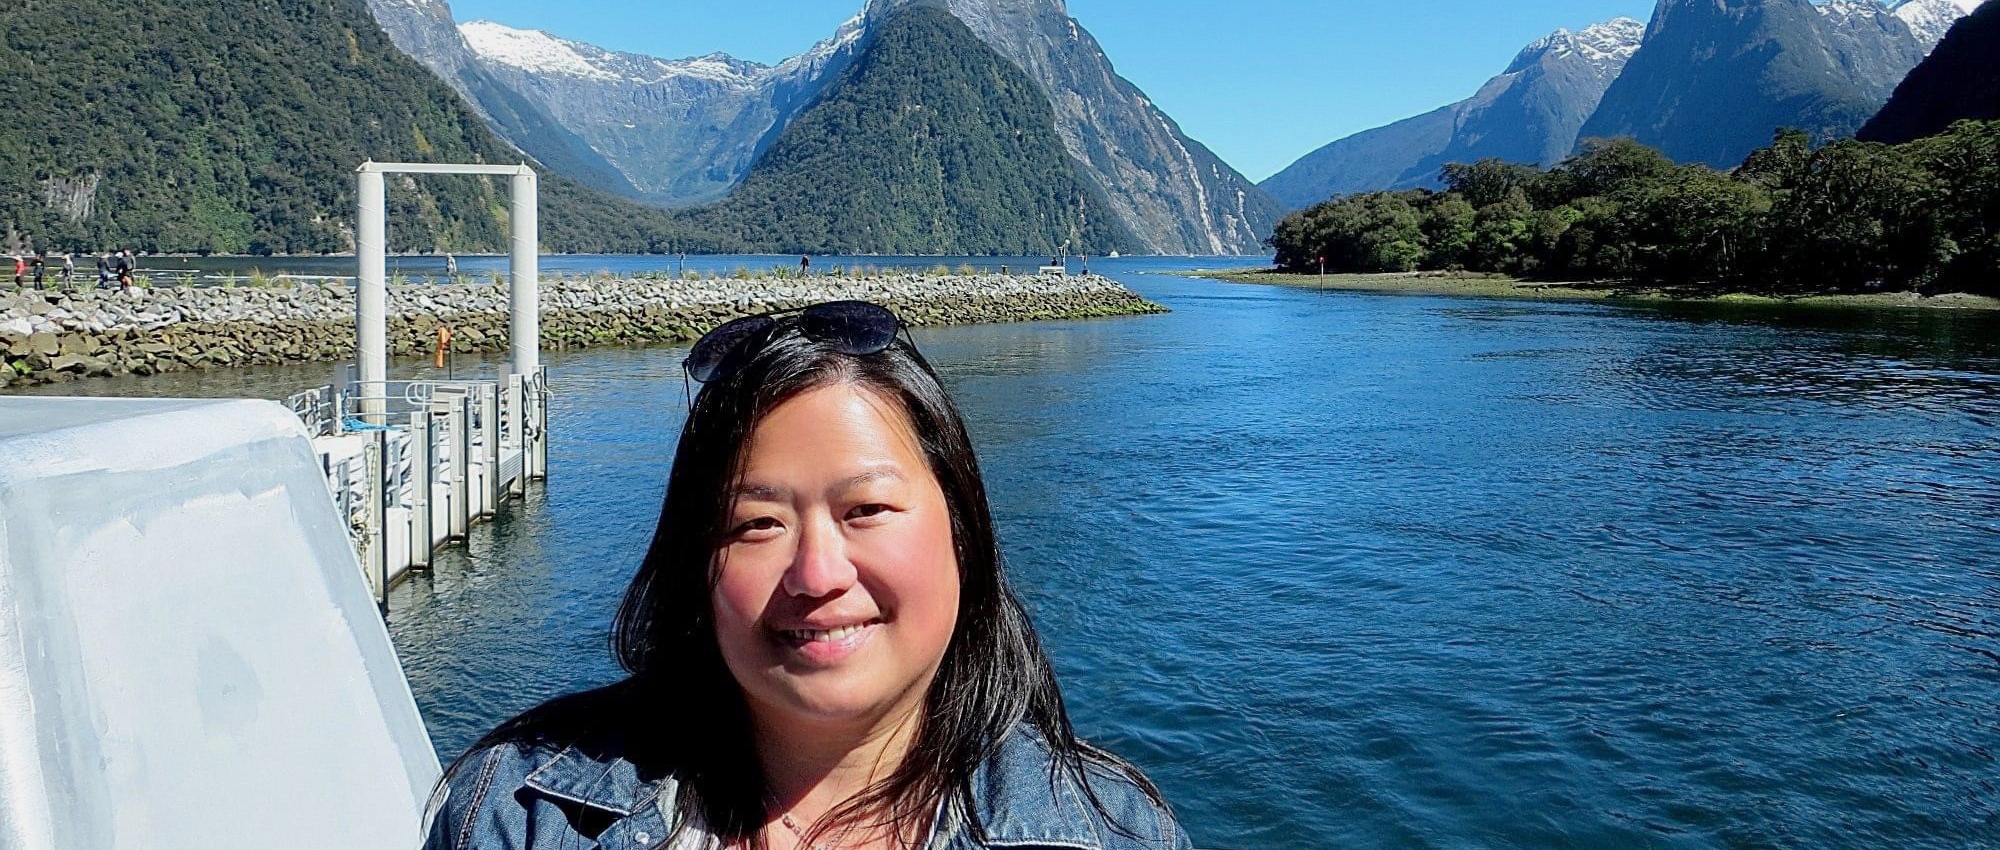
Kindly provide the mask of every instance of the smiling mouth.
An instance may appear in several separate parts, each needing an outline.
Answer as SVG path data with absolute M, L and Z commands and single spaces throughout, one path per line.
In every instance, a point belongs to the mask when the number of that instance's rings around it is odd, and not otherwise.
M 815 643 L 837 643 L 851 638 L 859 634 L 864 630 L 882 623 L 881 619 L 872 619 L 866 622 L 827 630 L 783 630 L 778 633 L 788 640 L 799 645 Z

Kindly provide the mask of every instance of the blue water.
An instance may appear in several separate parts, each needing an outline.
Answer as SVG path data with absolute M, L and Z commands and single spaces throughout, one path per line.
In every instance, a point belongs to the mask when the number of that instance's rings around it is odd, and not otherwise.
M 1184 261 L 1094 261 L 1174 313 L 1127 319 L 925 330 L 916 335 L 965 408 L 981 452 L 1011 571 L 1055 659 L 1080 729 L 1143 766 L 1169 795 L 1200 846 L 1215 848 L 2000 848 L 2000 316 L 1977 314 L 1634 307 L 1318 292 L 1191 280 L 1152 273 Z M 548 696 L 612 680 L 607 622 L 652 530 L 683 404 L 676 349 L 551 353 L 557 396 L 552 480 L 392 600 L 391 627 L 439 749 L 448 758 L 495 722 Z M 240 392 L 252 378 L 207 377 Z

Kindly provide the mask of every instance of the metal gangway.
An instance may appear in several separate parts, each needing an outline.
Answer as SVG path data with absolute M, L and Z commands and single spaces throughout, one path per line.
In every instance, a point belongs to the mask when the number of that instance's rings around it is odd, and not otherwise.
M 529 481 L 547 478 L 549 386 L 545 367 L 532 376 L 509 375 L 503 380 L 340 381 L 291 396 L 286 402 L 311 434 L 339 515 L 344 517 L 367 581 L 379 604 L 387 606 L 389 592 L 416 570 L 427 569 L 438 546 L 465 539 L 472 524 L 496 514 L 509 497 L 523 494 Z

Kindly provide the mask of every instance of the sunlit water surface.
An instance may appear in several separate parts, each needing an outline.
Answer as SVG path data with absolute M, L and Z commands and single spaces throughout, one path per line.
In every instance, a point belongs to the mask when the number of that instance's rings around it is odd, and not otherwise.
M 1080 729 L 1143 766 L 1167 793 L 1200 845 L 1219 848 L 1418 847 L 2000 847 L 2000 318 L 1972 314 L 1661 308 L 1345 294 L 1224 284 L 1157 275 L 1180 261 L 1098 261 L 1097 266 L 1175 311 L 1158 317 L 918 331 L 918 343 L 943 371 L 975 430 L 1013 578 L 1054 656 Z M 448 759 L 492 724 L 549 696 L 613 680 L 607 623 L 653 527 L 684 401 L 676 348 L 550 354 L 557 395 L 551 480 L 393 599 L 391 627 L 440 752 Z M 280 395 L 327 370 L 300 367 L 71 385 L 92 392 Z

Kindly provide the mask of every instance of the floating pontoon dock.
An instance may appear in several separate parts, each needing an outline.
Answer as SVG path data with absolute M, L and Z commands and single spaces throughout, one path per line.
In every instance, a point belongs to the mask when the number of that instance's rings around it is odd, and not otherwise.
M 421 381 L 345 382 L 295 394 L 287 402 L 312 435 L 337 510 L 348 522 L 363 571 L 378 603 L 386 604 L 388 592 L 414 569 L 427 568 L 436 547 L 465 538 L 472 523 L 495 514 L 508 497 L 522 494 L 529 480 L 547 478 L 548 388 L 545 370 L 530 377 L 510 374 L 505 381 Z M 362 409 L 381 410 L 362 418 Z

